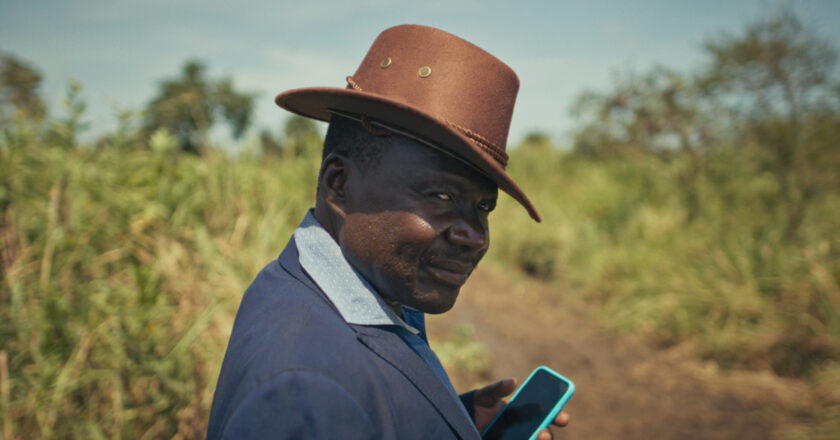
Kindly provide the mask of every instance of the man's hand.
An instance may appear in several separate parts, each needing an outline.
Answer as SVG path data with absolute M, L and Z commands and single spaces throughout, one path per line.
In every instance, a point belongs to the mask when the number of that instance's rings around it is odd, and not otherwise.
M 478 429 L 479 433 L 483 432 L 495 417 L 507 403 L 503 398 L 509 395 L 515 391 L 517 383 L 515 379 L 510 378 L 502 380 L 494 384 L 485 387 L 476 391 L 474 395 L 474 407 L 475 423 Z M 564 427 L 569 423 L 569 416 L 565 411 L 561 411 L 552 423 L 557 426 Z M 550 440 L 553 438 L 549 429 L 544 429 L 538 436 L 538 440 Z

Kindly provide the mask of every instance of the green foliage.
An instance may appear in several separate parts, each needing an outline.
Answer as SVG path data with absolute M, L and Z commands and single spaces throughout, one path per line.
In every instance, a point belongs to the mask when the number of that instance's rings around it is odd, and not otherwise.
M 540 226 L 529 225 L 526 217 L 517 214 L 519 208 L 503 197 L 496 217 L 506 221 L 493 224 L 494 237 L 489 259 L 515 263 L 528 274 L 552 278 L 561 277 L 601 304 L 616 327 L 646 333 L 664 345 L 694 340 L 703 356 L 716 359 L 724 366 L 769 366 L 782 375 L 803 376 L 819 369 L 825 360 L 840 357 L 840 258 L 837 251 L 840 247 L 840 198 L 829 194 L 811 207 L 804 222 L 802 241 L 790 242 L 785 239 L 785 211 L 779 207 L 779 188 L 772 175 L 758 171 L 743 150 L 721 148 L 709 158 L 706 170 L 694 183 L 699 210 L 690 222 L 679 179 L 691 159 L 666 160 L 654 157 L 604 160 L 577 157 L 556 152 L 537 155 L 525 148 L 512 154 L 510 171 L 519 179 L 543 214 L 544 222 Z
M 476 340 L 475 330 L 470 324 L 460 324 L 450 331 L 444 340 L 434 344 L 434 349 L 442 364 L 447 366 L 447 370 L 450 375 L 455 374 L 464 378 L 475 387 L 484 386 L 490 378 L 491 364 L 490 357 L 485 346 Z
M 23 148 L 0 148 L 0 206 L 2 210 L 2 285 L 0 289 L 0 352 L 7 353 L 9 398 L 2 407 L 17 437 L 202 437 L 218 370 L 238 299 L 255 273 L 275 256 L 313 200 L 318 157 L 234 158 L 177 154 L 177 138 L 161 129 L 148 142 L 153 150 L 82 149 L 33 144 Z M 702 210 L 688 223 L 679 177 L 688 159 L 670 160 L 646 156 L 605 161 L 560 153 L 539 136 L 512 152 L 511 170 L 541 210 L 545 222 L 537 226 L 509 197 L 502 197 L 492 220 L 493 239 L 488 261 L 519 267 L 545 279 L 568 283 L 600 308 L 616 328 L 642 333 L 663 344 L 694 343 L 702 355 L 723 365 L 775 369 L 783 375 L 812 375 L 821 385 L 835 383 L 822 366 L 838 358 L 840 250 L 838 198 L 826 199 L 809 210 L 800 244 L 786 242 L 775 179 L 755 166 L 743 150 L 728 147 L 713 154 L 695 189 Z M 466 328 L 455 331 L 437 352 L 479 381 L 487 368 L 485 352 Z
M 0 56 L 0 112 L 3 116 L 2 121 L 25 118 L 43 119 L 46 109 L 44 103 L 37 91 L 41 82 L 41 75 L 24 61 L 8 54 Z
M 698 92 L 689 80 L 678 73 L 659 66 L 647 74 L 631 74 L 618 79 L 614 89 L 605 94 L 592 91 L 581 93 L 573 107 L 573 113 L 589 122 L 575 134 L 575 148 L 578 153 L 596 157 L 629 155 L 655 152 L 660 153 L 677 150 L 690 151 L 701 149 L 711 138 L 714 131 L 706 113 L 702 112 L 701 104 L 698 100 Z
M 710 59 L 705 71 L 700 77 L 700 87 L 707 93 L 726 96 L 733 108 L 746 115 L 780 115 L 786 117 L 796 117 L 804 112 L 809 112 L 828 104 L 831 89 L 837 79 L 834 69 L 837 61 L 837 50 L 827 41 L 815 35 L 804 27 L 796 15 L 789 11 L 784 11 L 771 18 L 748 24 L 741 35 L 724 34 L 707 42 L 705 48 Z
M 41 75 L 32 67 L 25 62 L 11 55 L 0 52 L 0 134 L 8 143 L 14 143 L 19 139 L 32 137 L 42 121 L 46 113 L 46 107 L 38 92 L 41 81 Z
M 690 77 L 660 67 L 645 75 L 632 75 L 605 93 L 587 92 L 579 98 L 574 110 L 584 119 L 584 125 L 575 137 L 576 152 L 595 157 L 615 157 L 654 152 L 665 158 L 680 154 L 691 159 L 679 182 L 683 186 L 692 220 L 698 209 L 696 195 L 691 192 L 713 150 L 734 145 L 744 149 L 760 170 L 773 176 L 780 189 L 781 208 L 785 213 L 785 238 L 796 240 L 809 207 L 830 189 L 840 188 L 837 170 L 840 164 L 836 146 L 829 140 L 840 138 L 840 96 L 837 92 L 840 82 L 836 68 L 837 49 L 805 28 L 794 14 L 784 11 L 773 17 L 750 24 L 741 35 L 723 35 L 706 43 L 707 61 L 696 75 Z
M 142 133 L 139 123 L 141 113 L 132 109 L 115 107 L 114 110 L 117 120 L 117 128 L 111 133 L 106 134 L 99 139 L 96 144 L 96 148 L 111 148 L 123 150 L 138 148 L 143 144 Z
M 681 181 L 684 168 L 692 166 L 687 156 L 668 160 L 649 155 L 633 158 L 593 159 L 555 151 L 537 154 L 527 148 L 513 151 L 509 170 L 529 194 L 543 216 L 543 223 L 536 226 L 512 200 L 502 197 L 491 224 L 493 237 L 488 259 L 557 282 L 559 291 L 577 294 L 598 307 L 607 322 L 617 330 L 634 332 L 660 345 L 691 344 L 701 358 L 713 360 L 725 368 L 769 369 L 780 375 L 797 377 L 823 384 L 824 369 L 840 360 L 840 233 L 840 197 L 829 192 L 808 207 L 799 241 L 786 240 L 786 212 L 780 204 L 780 188 L 771 173 L 761 171 L 743 149 L 721 147 L 708 157 L 708 163 L 693 185 L 698 210 L 690 221 Z M 839 401 L 829 396 L 825 402 L 836 410 L 809 416 L 814 429 L 827 431 L 836 424 Z M 543 265 L 537 273 L 530 269 L 536 260 Z
M 170 151 L 178 142 L 164 130 L 149 140 L 155 151 L 73 148 L 34 142 L 17 149 L 0 144 L 0 239 L 2 243 L 0 298 L 0 351 L 1 385 L 5 391 L 0 406 L 9 438 L 202 438 L 221 359 L 238 299 L 256 272 L 274 257 L 314 198 L 314 184 L 318 162 L 290 159 L 282 165 L 276 160 L 228 159 L 217 154 L 201 158 Z
M 282 137 L 276 139 L 268 130 L 263 130 L 260 135 L 260 141 L 264 154 L 279 156 L 287 155 L 293 157 L 311 157 L 320 156 L 322 144 L 322 139 L 315 122 L 311 119 L 300 116 L 294 115 L 287 119 L 284 128 Z
M 542 233 L 532 232 L 525 217 L 517 223 L 510 203 L 499 204 L 500 217 L 506 220 L 496 231 L 489 258 L 515 265 L 532 276 L 558 279 L 562 285 L 570 284 L 601 308 L 613 328 L 645 335 L 659 345 L 691 344 L 700 356 L 727 368 L 770 369 L 778 375 L 805 378 L 820 390 L 816 411 L 803 407 L 803 423 L 780 434 L 787 438 L 832 438 L 840 419 L 836 364 L 840 355 L 840 210 L 840 102 L 836 49 L 803 27 L 794 14 L 786 13 L 748 25 L 742 35 L 724 35 L 707 43 L 708 61 L 697 75 L 682 75 L 664 68 L 623 78 L 607 93 L 589 92 L 582 95 L 574 109 L 584 122 L 575 136 L 575 154 L 540 152 L 526 144 L 512 155 L 510 169 L 543 213 Z
M 63 119 L 49 121 L 49 126 L 46 135 L 46 142 L 51 145 L 59 146 L 65 148 L 74 148 L 78 143 L 77 138 L 78 134 L 88 128 L 88 124 L 82 121 L 83 116 L 87 106 L 86 102 L 81 98 L 81 93 L 83 86 L 80 81 L 68 81 L 66 97 L 62 101 L 62 106 L 67 116 Z
M 238 138 L 242 136 L 251 121 L 254 94 L 236 92 L 230 79 L 214 80 L 206 77 L 204 65 L 196 61 L 188 61 L 183 67 L 180 78 L 162 81 L 157 95 L 150 103 L 145 113 L 145 132 L 151 133 L 160 128 L 165 128 L 179 139 L 180 146 L 183 151 L 204 155 L 208 149 L 208 131 L 221 116 L 230 124 L 233 137 Z
M 738 138 L 762 168 L 774 175 L 781 189 L 779 195 L 786 211 L 786 237 L 794 239 L 797 235 L 809 205 L 823 192 L 826 185 L 835 188 L 840 186 L 836 171 L 840 166 L 835 146 L 824 142 L 840 135 L 840 105 L 834 92 L 840 83 L 836 69 L 837 49 L 805 28 L 794 14 L 784 11 L 776 17 L 749 25 L 740 36 L 726 35 L 708 43 L 706 48 L 711 60 L 704 75 L 699 78 L 699 87 L 716 101 L 726 103 L 739 134 Z M 831 134 L 824 130 L 833 126 Z M 826 125 L 825 119 L 833 121 Z

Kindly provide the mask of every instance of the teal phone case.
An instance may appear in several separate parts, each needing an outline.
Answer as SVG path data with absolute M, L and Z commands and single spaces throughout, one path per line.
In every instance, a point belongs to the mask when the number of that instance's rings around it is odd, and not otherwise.
M 528 377 L 524 383 L 520 386 L 504 408 L 496 416 L 482 433 L 482 438 L 486 434 L 508 407 L 516 398 L 519 394 L 527 385 L 538 371 L 542 370 L 548 373 L 562 381 L 568 384 L 568 388 L 538 427 L 531 435 L 528 440 L 535 440 L 539 432 L 548 427 L 556 417 L 574 393 L 575 391 L 575 386 L 573 382 L 546 366 L 538 366 Z

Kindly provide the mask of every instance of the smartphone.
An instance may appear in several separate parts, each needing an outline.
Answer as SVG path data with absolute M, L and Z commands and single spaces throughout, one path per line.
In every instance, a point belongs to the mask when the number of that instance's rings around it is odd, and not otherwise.
M 549 426 L 575 391 L 575 386 L 570 380 L 557 373 L 545 366 L 539 366 L 532 372 L 528 378 L 519 388 L 509 402 L 496 417 L 482 434 L 482 440 L 526 440 L 535 439 L 538 433 Z

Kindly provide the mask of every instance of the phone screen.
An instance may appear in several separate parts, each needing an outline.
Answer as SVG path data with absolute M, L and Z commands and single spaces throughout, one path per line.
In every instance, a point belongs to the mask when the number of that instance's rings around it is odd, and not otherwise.
M 540 368 L 531 378 L 508 405 L 482 438 L 486 440 L 528 440 L 534 432 L 554 408 L 557 403 L 569 389 L 569 384 Z

